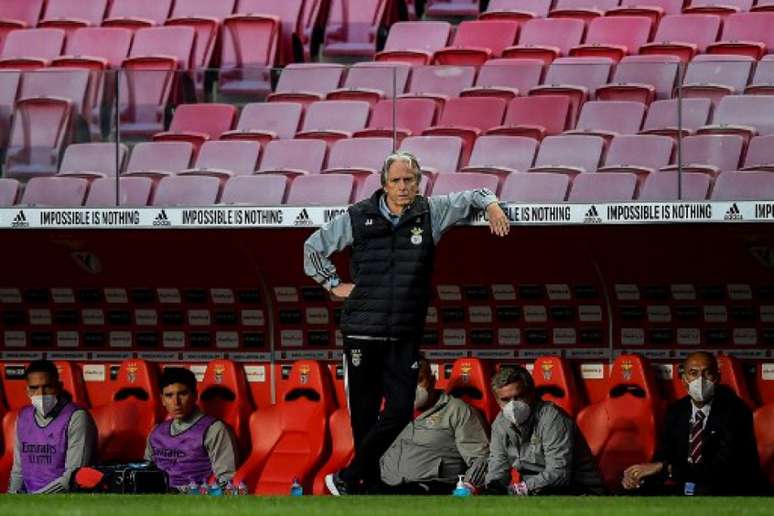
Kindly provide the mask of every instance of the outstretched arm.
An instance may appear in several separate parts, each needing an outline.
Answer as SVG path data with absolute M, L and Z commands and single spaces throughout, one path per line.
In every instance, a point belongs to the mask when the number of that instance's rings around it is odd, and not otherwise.
M 469 215 L 472 209 L 486 210 L 491 232 L 499 236 L 506 236 L 510 228 L 508 218 L 498 204 L 498 200 L 494 193 L 485 188 L 480 188 L 438 196 L 430 197 L 429 201 L 431 210 L 433 237 L 436 243 L 448 228 Z

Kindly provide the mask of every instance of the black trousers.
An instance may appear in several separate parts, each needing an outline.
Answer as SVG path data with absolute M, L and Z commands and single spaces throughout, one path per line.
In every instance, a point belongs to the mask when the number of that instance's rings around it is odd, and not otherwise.
M 345 338 L 344 347 L 348 398 L 355 452 L 352 462 L 341 474 L 344 481 L 354 486 L 378 486 L 380 478 L 379 465 L 380 458 L 412 418 L 418 376 L 419 338 L 401 341 L 383 341 Z M 383 399 L 385 404 L 381 411 Z

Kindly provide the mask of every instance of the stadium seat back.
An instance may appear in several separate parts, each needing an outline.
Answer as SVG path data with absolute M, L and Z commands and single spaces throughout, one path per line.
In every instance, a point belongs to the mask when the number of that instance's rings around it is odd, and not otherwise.
M 747 172 L 724 172 L 719 175 L 715 182 L 711 196 L 711 200 L 718 201 L 729 200 L 727 201 L 740 200 L 760 200 L 773 198 L 774 194 L 774 175 L 769 172 L 749 171 Z
M 222 204 L 267 205 L 275 206 L 283 204 L 285 198 L 288 181 L 287 177 L 280 175 L 264 174 L 262 175 L 245 175 L 232 177 L 225 183 L 220 202 Z
M 576 202 L 623 202 L 633 200 L 637 187 L 637 176 L 632 173 L 610 173 L 580 174 L 575 178 L 567 201 Z
M 251 103 L 246 105 L 242 111 L 237 126 L 237 131 L 249 131 L 253 130 L 273 132 L 277 139 L 293 138 L 298 130 L 303 112 L 302 104 L 287 102 L 272 102 L 270 103 Z M 239 136 L 235 132 L 234 137 Z
M 331 454 L 324 466 L 319 470 L 314 481 L 313 492 L 314 495 L 324 495 L 329 494 L 325 484 L 325 475 L 339 471 L 348 465 L 354 455 L 354 449 L 350 417 L 347 407 L 336 409 L 329 418 L 329 427 L 331 438 Z
M 491 390 L 490 383 L 492 371 L 489 365 L 476 358 L 463 358 L 455 360 L 452 371 L 445 388 L 448 394 L 461 399 L 478 410 L 484 417 L 486 421 L 491 423 L 497 415 L 499 409 L 494 395 Z
M 63 55 L 75 58 L 82 56 L 99 57 L 107 60 L 108 67 L 115 69 L 119 68 L 123 60 L 128 56 L 132 39 L 132 32 L 128 30 L 119 28 L 93 27 L 86 27 L 74 31 L 68 38 Z
M 340 206 L 350 204 L 354 190 L 354 179 L 350 174 L 331 174 L 301 176 L 296 178 L 291 184 L 287 199 L 285 204 L 302 206 L 305 205 Z
M 34 27 L 37 23 L 41 15 L 45 0 L 6 0 L 0 4 L 0 19 L 7 20 L 11 20 L 22 23 L 26 27 Z
M 486 188 L 494 193 L 498 193 L 498 177 L 492 174 L 469 172 L 471 173 L 447 174 L 442 174 L 434 182 L 431 194 L 434 196 L 445 195 L 466 190 L 472 190 L 480 188 Z
M 88 180 L 80 178 L 68 177 L 33 177 L 28 182 L 23 194 L 20 204 L 29 206 L 44 207 L 79 207 L 83 204 L 89 185 Z
M 472 66 L 415 66 L 412 71 L 408 92 L 417 95 L 436 95 L 452 97 L 456 97 L 465 89 L 473 86 L 475 80 L 476 68 Z
M 310 174 L 317 174 L 323 166 L 327 152 L 327 146 L 323 140 L 305 139 L 297 140 L 274 140 L 267 143 L 260 165 L 260 171 L 275 171 L 290 170 L 303 171 Z
M 126 25 L 130 27 L 135 26 L 145 26 L 145 22 L 149 22 L 151 26 L 159 26 L 164 24 L 165 20 L 169 17 L 173 2 L 173 0 L 113 0 L 110 4 L 108 13 L 106 17 L 106 21 L 115 22 L 115 26 L 122 22 L 141 21 L 143 25 Z
M 532 373 L 535 384 L 536 391 L 543 400 L 552 402 L 564 410 L 573 420 L 582 406 L 583 400 L 570 364 L 561 357 L 553 356 L 541 356 L 536 359 Z
M 754 416 L 754 426 L 762 472 L 769 486 L 774 486 L 774 404 L 768 404 L 755 411 Z
M 391 136 L 393 124 L 393 108 L 395 111 L 395 125 L 397 129 L 408 131 L 410 135 L 418 135 L 435 122 L 437 107 L 436 101 L 426 98 L 403 98 L 401 99 L 379 101 L 374 107 L 369 126 L 372 129 L 389 130 Z
M 0 54 L 0 58 L 27 58 L 31 57 L 46 61 L 54 58 L 60 56 L 64 47 L 65 37 L 65 33 L 62 29 L 48 28 L 33 28 L 35 29 L 17 30 L 11 31 L 6 37 Z
M 164 177 L 159 181 L 151 205 L 163 207 L 184 206 L 209 206 L 217 203 L 221 187 L 221 180 L 215 177 L 192 175 L 176 176 Z
M 519 46 L 550 46 L 559 48 L 559 54 L 563 56 L 568 54 L 570 48 L 580 44 L 585 28 L 583 21 L 575 19 L 553 18 L 536 18 L 526 22 L 523 26 L 519 38 Z
M 189 142 L 142 142 L 135 145 L 130 156 L 126 169 L 126 173 L 135 172 L 155 171 L 178 172 L 190 167 L 193 154 L 193 145 Z
M 108 0 L 79 0 L 77 3 L 70 0 L 47 0 L 45 12 L 39 23 L 40 26 L 68 26 L 72 25 L 83 26 L 100 26 L 108 7 Z
M 16 422 L 19 410 L 13 410 L 4 414 L 2 418 L 3 444 L 3 453 L 0 457 L 0 491 L 7 492 L 10 477 L 10 473 L 13 465 L 13 453 L 16 437 Z
M 64 392 L 67 394 L 74 403 L 84 408 L 89 408 L 89 402 L 84 383 L 82 372 L 79 366 L 75 363 L 67 361 L 56 361 L 55 364 L 57 368 Z
M 221 169 L 229 172 L 234 175 L 252 174 L 256 170 L 261 148 L 257 142 L 249 141 L 210 140 L 203 144 L 197 157 L 194 169 L 200 170 L 213 169 Z
M 125 144 L 105 143 L 83 143 L 69 145 L 65 150 L 59 169 L 59 174 L 86 172 L 94 172 L 108 176 L 116 176 L 121 171 L 128 149 Z M 119 170 L 115 170 L 118 164 Z
M 173 133 L 180 133 L 189 132 L 202 133 L 211 139 L 219 139 L 222 133 L 231 129 L 236 119 L 237 111 L 235 106 L 227 104 L 207 103 L 200 104 L 181 104 L 176 107 L 168 132 Z
M 505 181 L 500 194 L 500 200 L 507 202 L 540 203 L 559 203 L 565 201 L 570 183 L 569 177 L 564 174 L 532 172 L 521 174 L 511 174 Z
M 0 178 L 0 207 L 9 207 L 15 204 L 20 190 L 19 186 L 19 182 L 14 179 Z
M 120 178 L 98 178 L 92 181 L 90 185 L 88 194 L 84 205 L 88 207 L 111 207 L 116 206 L 116 181 L 119 181 L 118 188 L 119 194 L 118 205 L 125 207 L 142 207 L 147 206 L 151 198 L 153 187 L 153 181 L 147 177 L 122 177 Z
M 646 178 L 639 195 L 639 201 L 669 201 L 678 200 L 678 181 L 682 180 L 681 200 L 702 201 L 707 199 L 711 184 L 711 179 L 709 175 L 697 172 L 683 172 L 681 176 L 675 171 L 663 171 L 650 175 Z
M 440 173 L 454 172 L 459 169 L 462 146 L 462 140 L 454 136 L 413 136 L 403 140 L 400 149 L 414 154 L 417 158 L 423 170 L 429 170 Z
M 244 370 L 234 362 L 230 360 L 214 360 L 208 363 L 203 380 L 198 387 L 199 393 L 199 407 L 207 414 L 220 419 L 230 426 L 240 447 L 240 456 L 243 456 L 249 450 L 250 436 L 248 423 L 250 414 L 254 411 L 254 407 L 245 375 Z

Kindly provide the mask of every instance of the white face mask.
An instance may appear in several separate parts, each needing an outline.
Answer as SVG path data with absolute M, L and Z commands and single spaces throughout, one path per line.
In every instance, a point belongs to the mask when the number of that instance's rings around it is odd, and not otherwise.
M 423 387 L 418 385 L 416 388 L 414 407 L 417 410 L 425 406 L 427 402 L 429 397 L 429 393 L 427 389 Z
M 44 416 L 50 412 L 54 407 L 57 403 L 57 396 L 53 395 L 35 395 L 30 397 L 31 403 L 39 415 Z
M 715 389 L 715 383 L 710 381 L 702 377 L 700 377 L 688 382 L 688 393 L 693 400 L 698 403 L 705 403 L 709 401 L 714 397 Z
M 515 426 L 520 426 L 526 422 L 530 415 L 531 411 L 530 406 L 522 400 L 511 400 L 502 408 L 503 416 Z

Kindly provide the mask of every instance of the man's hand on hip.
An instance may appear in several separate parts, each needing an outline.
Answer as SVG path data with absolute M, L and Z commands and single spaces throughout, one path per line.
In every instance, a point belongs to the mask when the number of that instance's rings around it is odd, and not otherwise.
M 508 235 L 510 228 L 510 224 L 508 218 L 501 208 L 498 203 L 494 202 L 487 206 L 486 210 L 489 221 L 490 230 L 494 234 L 502 237 Z
M 355 286 L 353 283 L 341 283 L 330 290 L 331 293 L 335 298 L 344 299 L 348 298 Z

